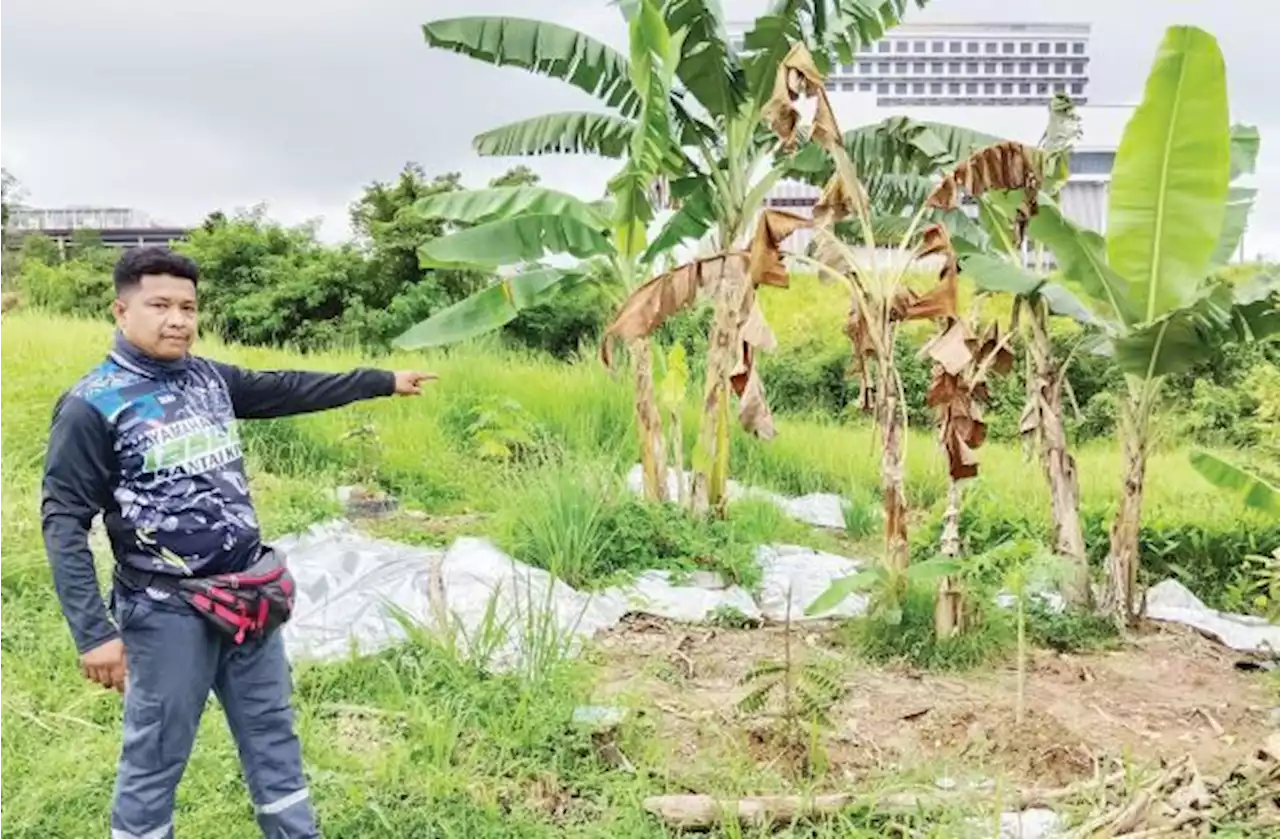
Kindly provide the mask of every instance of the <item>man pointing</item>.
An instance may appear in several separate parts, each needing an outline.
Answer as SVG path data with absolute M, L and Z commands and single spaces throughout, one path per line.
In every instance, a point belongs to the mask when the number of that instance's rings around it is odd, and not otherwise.
M 161 247 L 127 250 L 114 270 L 116 341 L 107 358 L 59 399 L 53 414 L 42 492 L 43 533 L 56 589 L 87 679 L 124 692 L 124 732 L 111 813 L 111 839 L 166 839 L 173 836 L 174 801 L 210 690 L 217 695 L 234 736 L 263 835 L 275 839 L 318 837 L 293 722 L 290 673 L 278 627 L 292 607 L 292 580 L 280 559 L 262 543 L 244 468 L 237 420 L 279 417 L 335 408 L 359 400 L 418 393 L 431 374 L 360 369 L 339 375 L 298 371 L 254 372 L 189 354 L 196 336 L 198 268 L 193 261 Z M 101 512 L 115 559 L 110 618 L 98 588 L 88 538 L 92 519 Z

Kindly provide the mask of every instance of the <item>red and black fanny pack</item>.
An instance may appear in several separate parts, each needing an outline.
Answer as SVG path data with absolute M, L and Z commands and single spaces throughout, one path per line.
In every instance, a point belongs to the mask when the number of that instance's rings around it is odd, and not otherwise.
M 143 572 L 121 564 L 117 564 L 116 573 L 129 588 L 140 591 L 149 587 L 160 588 L 177 596 L 237 644 L 265 637 L 289 620 L 293 610 L 296 588 L 294 580 L 281 555 L 273 549 L 265 549 L 255 563 L 243 571 L 200 577 L 181 577 Z

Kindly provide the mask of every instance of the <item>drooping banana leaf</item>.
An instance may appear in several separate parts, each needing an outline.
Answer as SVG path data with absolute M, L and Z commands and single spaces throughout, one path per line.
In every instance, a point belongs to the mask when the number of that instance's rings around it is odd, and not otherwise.
M 1226 490 L 1239 497 L 1245 505 L 1276 516 L 1280 516 L 1280 489 L 1259 475 L 1235 465 L 1209 452 L 1197 449 L 1192 451 L 1189 456 L 1193 466 L 1202 476 L 1216 487 Z
M 513 66 L 565 81 L 596 97 L 625 116 L 636 116 L 640 106 L 639 96 L 630 83 L 627 58 L 610 46 L 578 31 L 552 23 L 515 17 L 471 16 L 431 21 L 423 25 L 424 37 L 430 46 L 453 51 L 498 66 Z
M 417 324 L 395 339 L 392 345 L 404 349 L 418 349 L 455 343 L 495 331 L 515 319 L 521 311 L 551 299 L 562 290 L 585 278 L 585 273 L 553 268 L 537 268 L 518 275 L 503 279 Z

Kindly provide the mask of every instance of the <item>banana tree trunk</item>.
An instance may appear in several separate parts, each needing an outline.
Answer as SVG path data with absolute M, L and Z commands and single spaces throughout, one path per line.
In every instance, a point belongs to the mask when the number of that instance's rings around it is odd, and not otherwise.
M 908 561 L 907 507 L 904 488 L 903 444 L 906 431 L 900 398 L 900 387 L 898 373 L 891 358 L 878 362 L 879 386 L 876 394 L 877 420 L 882 436 L 881 486 L 885 534 L 885 560 L 890 569 L 906 572 Z
M 1107 578 L 1101 606 L 1102 613 L 1112 618 L 1121 628 L 1130 625 L 1135 616 L 1134 600 L 1139 562 L 1139 542 L 1147 449 L 1147 426 L 1139 417 L 1140 410 L 1136 404 L 1136 399 L 1131 399 L 1127 409 L 1123 445 L 1125 467 L 1120 506 L 1110 532 L 1110 546 L 1107 567 Z
M 646 499 L 656 501 L 667 501 L 666 460 L 660 413 L 657 406 L 654 382 L 652 353 L 650 341 L 646 338 L 633 341 L 630 346 L 635 379 L 635 405 L 643 478 L 644 495 Z
M 959 633 L 963 626 L 963 604 L 962 593 L 956 580 L 947 575 L 940 580 L 935 609 L 935 634 L 940 639 L 951 637 Z M 949 560 L 959 559 L 961 547 L 960 524 L 961 485 L 956 479 L 949 479 L 948 500 L 943 519 L 943 525 L 940 543 L 940 553 Z
M 1030 352 L 1032 360 L 1033 388 L 1032 399 L 1038 401 L 1041 459 L 1050 493 L 1054 551 L 1070 563 L 1070 571 L 1063 582 L 1063 596 L 1069 604 L 1084 609 L 1092 607 L 1092 594 L 1087 556 L 1079 510 L 1080 494 L 1075 462 L 1068 450 L 1064 419 L 1063 391 L 1065 383 L 1063 371 L 1053 356 L 1047 324 L 1047 306 L 1040 300 L 1032 307 Z
M 727 503 L 726 491 L 730 440 L 729 426 L 730 378 L 737 361 L 741 315 L 750 293 L 749 279 L 740 260 L 726 260 L 724 277 L 714 290 L 714 318 L 708 348 L 703 410 L 693 462 L 692 508 L 695 513 L 712 512 L 721 518 L 725 514 Z

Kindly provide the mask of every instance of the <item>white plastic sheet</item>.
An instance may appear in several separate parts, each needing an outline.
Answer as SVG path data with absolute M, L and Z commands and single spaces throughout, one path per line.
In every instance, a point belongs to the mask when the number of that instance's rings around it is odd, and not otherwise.
M 371 653 L 406 638 L 399 616 L 436 634 L 448 634 L 494 669 L 519 668 L 535 653 L 574 654 L 582 641 L 618 624 L 626 613 L 643 613 L 687 623 L 705 622 L 722 610 L 733 610 L 749 618 L 784 621 L 789 609 L 792 621 L 859 615 L 867 609 L 865 595 L 853 595 L 828 612 L 806 617 L 805 610 L 833 581 L 859 570 L 859 561 L 790 545 L 761 546 L 755 555 L 761 569 L 761 583 L 756 595 L 704 572 L 677 581 L 668 571 L 647 570 L 629 584 L 592 594 L 581 592 L 509 556 L 484 539 L 459 538 L 446 550 L 421 548 L 370 537 L 337 520 L 278 541 L 299 584 L 295 615 L 283 631 L 291 658 L 328 659 Z M 1150 618 L 1190 625 L 1238 651 L 1280 651 L 1280 628 L 1257 618 L 1212 611 L 1176 581 L 1166 580 L 1148 591 L 1147 611 Z M 1061 599 L 1044 594 L 1050 608 L 1061 607 Z M 1003 606 L 1012 605 L 1007 594 L 996 599 Z
M 583 640 L 617 624 L 626 613 L 643 613 L 687 623 L 705 622 L 721 609 L 731 609 L 751 619 L 785 620 L 790 594 L 792 621 L 807 620 L 803 609 L 835 579 L 858 570 L 856 561 L 795 546 L 762 546 L 757 553 L 763 576 L 758 600 L 742 587 L 721 582 L 712 574 L 696 574 L 676 585 L 670 572 L 653 570 L 640 574 L 632 583 L 593 594 L 579 592 L 542 571 L 515 560 L 484 539 L 459 538 L 445 551 L 414 547 L 366 535 L 337 520 L 278 541 L 299 586 L 295 614 L 283 631 L 288 652 L 294 659 L 330 659 L 374 652 L 407 637 L 403 619 L 436 634 L 448 634 L 494 669 L 518 668 L 534 654 L 552 648 L 572 655 Z M 821 617 L 856 615 L 866 608 L 864 599 L 854 596 Z
M 813 493 L 797 497 L 789 497 L 755 487 L 746 487 L 730 479 L 725 487 L 729 500 L 757 499 L 771 502 L 789 516 L 799 521 L 818 527 L 841 530 L 845 528 L 844 510 L 845 502 L 840 496 L 830 493 Z M 687 471 L 679 475 L 671 470 L 667 471 L 668 498 L 677 498 L 682 480 L 686 489 L 691 485 L 692 475 Z M 626 479 L 628 489 L 637 495 L 643 492 L 643 469 L 638 463 L 629 472 Z
M 1280 628 L 1259 617 L 1220 612 L 1210 608 L 1179 582 L 1173 579 L 1167 579 L 1147 590 L 1146 615 L 1152 619 L 1183 624 L 1194 628 L 1234 650 L 1244 652 L 1266 652 L 1280 654 Z

